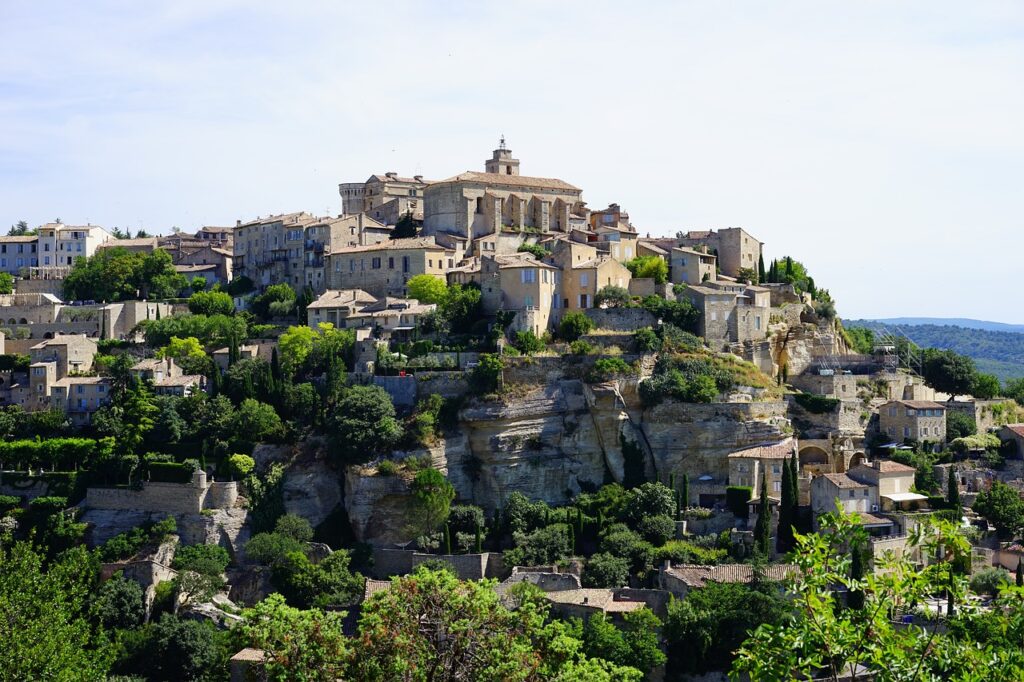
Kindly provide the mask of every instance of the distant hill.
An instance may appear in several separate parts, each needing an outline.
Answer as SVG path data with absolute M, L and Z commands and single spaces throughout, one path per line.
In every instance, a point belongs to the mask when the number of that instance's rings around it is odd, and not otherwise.
M 843 320 L 844 327 L 864 327 L 877 331 L 885 328 L 895 333 L 901 332 L 919 346 L 952 350 L 974 359 L 980 371 L 997 375 L 1002 380 L 1024 377 L 1024 326 L 964 319 L 921 318 L 894 318 L 882 320 Z M 920 322 L 935 319 L 936 323 Z
M 869 320 L 889 325 L 918 325 L 952 326 L 978 330 L 1024 333 L 1024 325 L 1019 325 L 965 318 L 927 318 L 904 317 L 900 318 L 892 318 Z

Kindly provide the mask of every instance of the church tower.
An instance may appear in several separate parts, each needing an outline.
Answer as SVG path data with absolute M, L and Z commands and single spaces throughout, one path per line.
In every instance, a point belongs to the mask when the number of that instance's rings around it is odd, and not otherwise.
M 492 158 L 485 161 L 485 172 L 488 173 L 506 175 L 519 175 L 519 160 L 512 158 L 511 151 L 506 146 L 505 139 L 503 135 L 500 140 L 499 148 L 493 151 Z

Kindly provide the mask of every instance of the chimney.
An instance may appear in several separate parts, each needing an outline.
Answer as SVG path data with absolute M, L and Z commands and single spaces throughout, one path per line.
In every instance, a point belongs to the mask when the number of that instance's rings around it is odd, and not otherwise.
M 419 182 L 423 182 L 423 176 L 421 175 L 415 175 L 414 178 L 415 181 Z
M 394 179 L 398 176 L 396 172 L 387 172 L 386 171 L 385 176 L 390 179 Z
M 236 227 L 240 227 L 241 225 L 242 224 L 240 219 L 236 219 Z

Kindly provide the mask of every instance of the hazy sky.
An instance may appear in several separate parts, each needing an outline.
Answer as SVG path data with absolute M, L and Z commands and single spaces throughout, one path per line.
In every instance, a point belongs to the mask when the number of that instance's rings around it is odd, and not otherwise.
M 1022 323 L 1024 312 L 1017 304 L 1024 238 L 1024 3 L 979 1 L 635 2 L 305 2 L 0 0 L 0 228 L 23 219 L 34 225 L 56 218 L 165 232 L 296 210 L 339 213 L 337 183 L 387 171 L 438 179 L 481 166 L 503 132 L 527 175 L 556 176 L 581 187 L 591 208 L 620 202 L 642 233 L 670 234 L 680 229 L 743 226 L 766 243 L 767 258 L 791 254 L 806 263 L 819 285 L 830 288 L 844 317 L 961 316 Z

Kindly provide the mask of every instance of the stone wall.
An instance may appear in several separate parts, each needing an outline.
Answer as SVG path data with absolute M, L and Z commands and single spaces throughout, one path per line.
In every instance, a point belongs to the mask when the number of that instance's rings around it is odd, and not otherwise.
M 630 332 L 643 327 L 654 327 L 657 323 L 657 319 L 652 313 L 642 308 L 593 308 L 583 311 L 594 322 L 597 328 L 615 331 Z
M 799 326 L 801 323 L 801 315 L 805 307 L 802 303 L 790 304 L 784 304 L 780 307 L 775 307 L 774 302 L 770 310 L 770 315 L 772 319 L 779 318 L 777 319 L 791 327 Z
M 654 278 L 631 278 L 629 282 L 628 289 L 630 295 L 644 297 L 656 294 L 656 286 Z
M 802 438 L 826 438 L 832 435 L 848 435 L 862 438 L 871 416 L 871 414 L 859 399 L 839 399 L 834 410 L 818 414 L 807 411 L 791 395 L 785 398 L 790 406 L 789 411 L 794 427 Z
M 196 514 L 202 511 L 206 490 L 186 484 L 151 482 L 144 484 L 143 490 L 137 490 L 118 488 L 89 488 L 86 493 L 85 506 L 92 509 L 113 510 L 127 510 L 147 512 L 161 512 L 171 514 Z
M 433 394 L 438 394 L 445 398 L 457 398 L 466 394 L 469 388 L 465 373 L 460 371 L 446 372 L 416 372 L 415 377 L 418 383 L 416 395 L 420 398 Z
M 1016 423 L 1019 411 L 1014 401 L 1000 400 L 984 400 L 962 401 L 951 400 L 944 403 L 948 410 L 954 410 L 966 414 L 975 420 L 978 433 L 984 433 L 1003 424 Z
M 417 382 L 415 377 L 411 375 L 405 376 L 373 376 L 373 384 L 381 387 L 391 396 L 393 403 L 397 406 L 411 407 L 415 404 L 417 396 Z
M 428 561 L 442 561 L 450 565 L 461 580 L 478 580 L 484 578 L 504 578 L 507 574 L 500 553 L 491 553 L 448 555 L 421 553 L 415 550 L 380 547 L 373 547 L 373 566 L 371 570 L 371 577 L 381 580 L 412 573 L 418 565 Z

